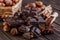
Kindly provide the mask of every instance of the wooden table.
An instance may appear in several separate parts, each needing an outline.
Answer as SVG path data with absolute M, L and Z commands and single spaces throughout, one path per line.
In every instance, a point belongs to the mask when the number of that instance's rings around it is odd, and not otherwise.
M 55 23 L 54 21 L 55 28 L 53 29 L 54 33 L 55 34 L 41 36 L 40 37 L 36 39 L 37 38 L 33 39 L 30 40 L 60 40 L 60 16 L 56 19 Z M 18 36 L 13 36 L 8 33 L 3 31 L 3 30 L 0 29 L 0 40 L 27 40 L 22 37 Z M 40 0 L 45 3 L 43 4 L 49 5 L 47 4 L 51 4 L 53 8 L 53 10 L 59 13 L 59 15 L 60 15 L 60 0 Z M 35 0 L 23 0 L 23 6 L 27 3 L 33 2 Z M 0 24 L 1 26 L 1 22 Z

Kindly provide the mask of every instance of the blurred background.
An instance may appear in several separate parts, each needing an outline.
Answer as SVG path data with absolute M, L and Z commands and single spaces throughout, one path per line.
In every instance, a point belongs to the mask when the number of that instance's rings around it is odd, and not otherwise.
M 58 17 L 55 21 L 54 23 L 56 23 L 54 25 L 56 26 L 53 31 L 56 32 L 52 35 L 46 35 L 42 36 L 37 39 L 36 38 L 34 39 L 30 39 L 33 40 L 60 40 L 60 0 L 38 0 L 41 1 L 46 5 L 51 5 L 53 9 L 53 11 L 54 11 L 58 12 L 59 16 Z M 0 40 L 26 40 L 22 37 L 20 37 L 18 36 L 19 37 L 13 36 L 1 30 L 0 31 Z M 30 3 L 36 1 L 34 0 L 23 0 L 22 4 L 22 8 L 23 8 L 25 4 Z

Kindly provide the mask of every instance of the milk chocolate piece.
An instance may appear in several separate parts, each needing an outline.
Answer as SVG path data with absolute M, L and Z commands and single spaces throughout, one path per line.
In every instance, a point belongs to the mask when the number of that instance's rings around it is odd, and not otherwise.
M 13 35 L 15 35 L 13 36 L 18 35 L 18 30 L 16 28 L 12 28 L 10 32 L 12 36 Z

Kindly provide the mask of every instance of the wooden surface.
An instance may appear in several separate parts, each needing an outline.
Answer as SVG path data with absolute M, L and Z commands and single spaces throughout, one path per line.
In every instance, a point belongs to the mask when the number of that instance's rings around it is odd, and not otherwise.
M 33 39 L 30 40 L 60 40 L 60 0 L 42 0 L 40 1 L 45 2 L 43 3 L 47 5 L 51 4 L 53 8 L 53 10 L 59 13 L 59 16 L 54 23 L 54 25 L 57 26 L 53 29 L 54 33 L 55 34 L 41 36 L 36 39 L 37 38 Z M 4 32 L 4 31 L 0 29 L 0 40 L 27 40 L 22 37 L 18 36 L 13 36 L 6 32 Z M 23 6 L 27 3 L 34 2 L 36 0 L 23 0 Z M 1 25 L 1 24 L 0 23 L 0 25 Z

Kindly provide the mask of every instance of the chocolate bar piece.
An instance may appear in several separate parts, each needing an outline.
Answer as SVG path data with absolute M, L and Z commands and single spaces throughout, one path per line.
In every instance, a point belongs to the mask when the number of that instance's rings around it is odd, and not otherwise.
M 37 37 L 41 35 L 40 32 L 41 34 L 41 30 L 37 27 L 33 26 L 31 30 L 31 32 L 32 32 L 36 35 L 34 36 L 38 36 Z

